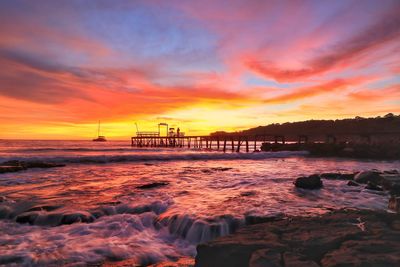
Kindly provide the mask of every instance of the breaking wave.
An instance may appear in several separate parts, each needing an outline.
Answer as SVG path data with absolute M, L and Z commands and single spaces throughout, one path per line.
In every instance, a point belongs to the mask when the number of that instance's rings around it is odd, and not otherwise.
M 270 152 L 248 153 L 228 153 L 216 152 L 210 153 L 206 152 L 188 153 L 183 152 L 181 153 L 156 153 L 121 155 L 95 155 L 53 156 L 38 156 L 38 155 L 26 157 L 22 156 L 10 157 L 0 157 L 0 161 L 3 162 L 11 160 L 32 161 L 42 161 L 54 163 L 102 163 L 125 162 L 166 161 L 195 160 L 259 160 L 271 158 L 283 158 L 301 156 L 305 156 L 309 153 L 305 151 L 282 151 L 280 152 Z

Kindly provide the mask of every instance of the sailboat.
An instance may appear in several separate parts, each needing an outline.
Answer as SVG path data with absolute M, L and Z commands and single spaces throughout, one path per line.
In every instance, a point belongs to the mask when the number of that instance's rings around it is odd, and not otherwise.
M 92 141 L 99 142 L 103 142 L 107 141 L 105 137 L 106 136 L 101 136 L 100 133 L 100 122 L 99 120 L 98 127 L 98 137 L 92 140 Z

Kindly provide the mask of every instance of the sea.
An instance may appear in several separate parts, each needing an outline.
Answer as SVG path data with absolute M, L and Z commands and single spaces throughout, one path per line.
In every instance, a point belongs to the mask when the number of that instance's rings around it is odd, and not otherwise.
M 145 266 L 153 263 L 175 260 L 183 256 L 196 257 L 196 245 L 231 233 L 248 224 L 251 218 L 299 216 L 316 216 L 336 209 L 347 208 L 357 208 L 386 211 L 389 197 L 386 192 L 372 191 L 360 186 L 347 186 L 347 180 L 323 180 L 324 186 L 319 190 L 306 190 L 294 188 L 293 182 L 297 177 L 311 174 L 336 172 L 347 173 L 371 169 L 384 170 L 400 169 L 400 161 L 385 161 L 311 157 L 305 152 L 227 152 L 181 148 L 132 148 L 128 140 L 102 142 L 80 141 L 48 141 L 0 140 L 0 162 L 12 160 L 61 163 L 67 166 L 45 169 L 37 168 L 11 173 L 0 174 L 0 265 L 21 266 L 84 266 L 130 259 L 136 264 Z

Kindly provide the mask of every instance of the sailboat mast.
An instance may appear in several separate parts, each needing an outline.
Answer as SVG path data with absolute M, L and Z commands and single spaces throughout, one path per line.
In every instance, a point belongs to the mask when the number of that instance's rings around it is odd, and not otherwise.
M 99 119 L 98 126 L 98 138 L 100 135 L 100 121 Z

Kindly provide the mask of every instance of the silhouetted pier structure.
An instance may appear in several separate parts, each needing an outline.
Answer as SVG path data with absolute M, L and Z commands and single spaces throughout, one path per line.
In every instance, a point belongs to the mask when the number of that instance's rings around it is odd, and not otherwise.
M 173 130 L 168 132 L 168 127 L 166 124 L 168 134 L 165 136 L 160 136 L 160 132 L 138 132 L 136 137 L 131 137 L 131 147 L 159 147 L 182 148 L 205 149 L 227 152 L 226 151 L 238 152 L 243 151 L 248 152 L 259 151 L 261 143 L 282 144 L 282 145 L 295 143 L 299 144 L 316 143 L 326 143 L 333 144 L 347 142 L 369 144 L 376 143 L 380 140 L 388 141 L 400 143 L 400 133 L 394 132 L 385 132 L 365 133 L 361 134 L 357 133 L 346 133 L 319 135 L 311 135 L 303 134 L 297 135 L 293 134 L 289 135 L 275 134 L 249 135 L 235 134 L 213 135 L 199 135 L 187 136 L 183 133 L 175 132 Z

